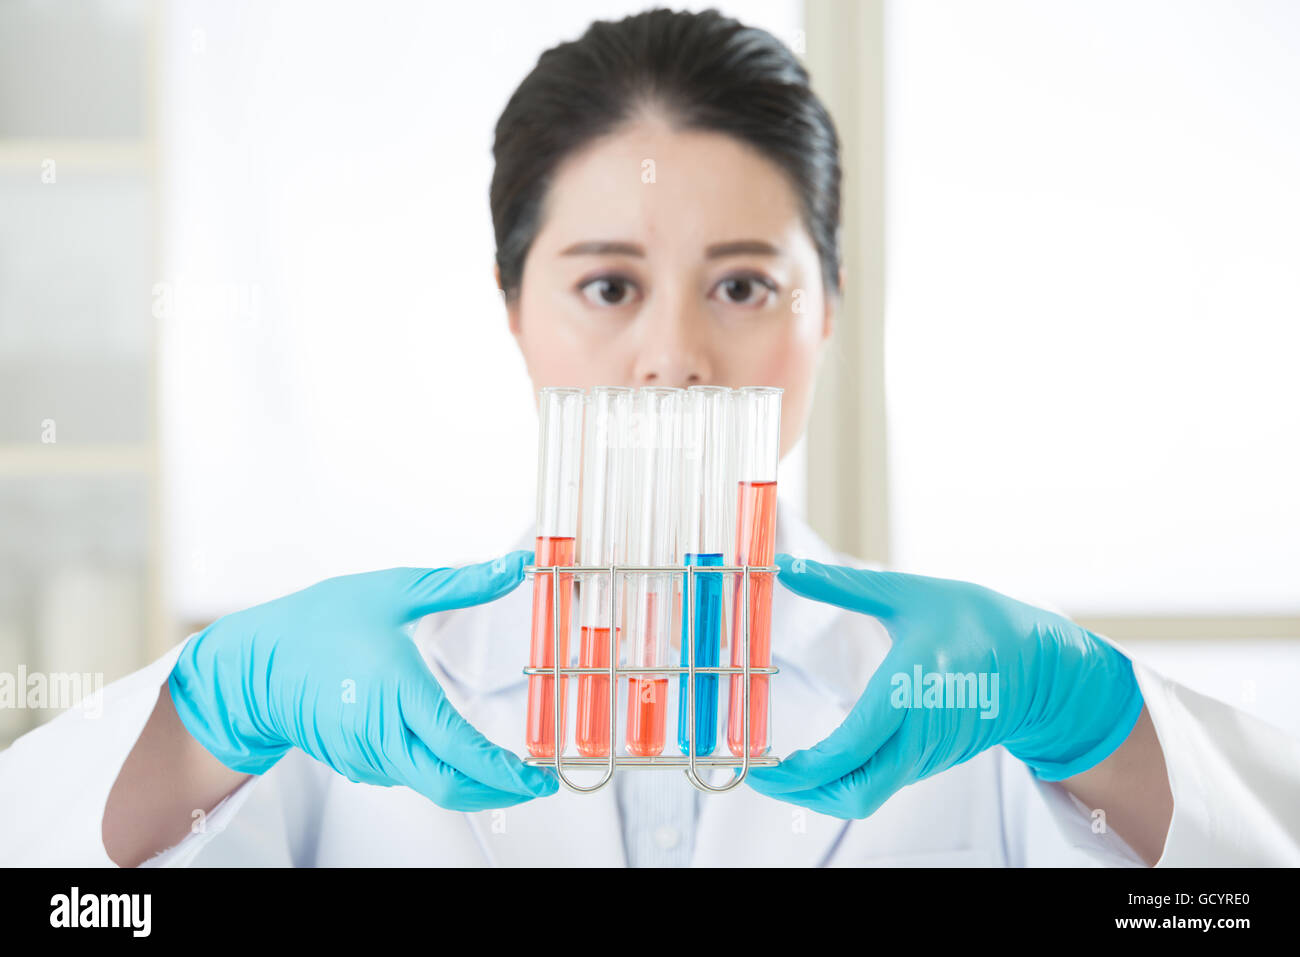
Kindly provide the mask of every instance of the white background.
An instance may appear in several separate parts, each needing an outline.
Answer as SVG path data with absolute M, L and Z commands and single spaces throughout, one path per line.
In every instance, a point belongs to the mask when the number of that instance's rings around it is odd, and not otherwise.
M 1300 607 L 1300 68 L 1300 5 L 1279 0 L 1069 3 L 907 0 L 886 7 L 887 280 L 886 307 L 892 558 L 903 569 L 974 580 L 1057 604 L 1072 613 L 1295 613 Z

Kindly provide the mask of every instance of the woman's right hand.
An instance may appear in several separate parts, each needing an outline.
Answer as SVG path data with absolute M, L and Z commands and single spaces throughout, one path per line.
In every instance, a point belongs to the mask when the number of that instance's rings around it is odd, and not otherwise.
M 494 561 L 457 568 L 422 569 L 400 568 L 333 578 L 293 594 L 219 619 L 186 644 L 167 682 L 175 710 L 189 733 L 228 769 L 263 774 L 292 747 L 299 747 L 352 781 L 383 785 L 406 785 L 445 808 L 462 812 L 504 807 L 556 792 L 558 785 L 553 773 L 524 765 L 517 756 L 491 743 L 456 712 L 403 626 L 427 614 L 483 603 L 507 595 L 524 580 L 523 567 L 533 559 L 531 551 L 516 551 Z

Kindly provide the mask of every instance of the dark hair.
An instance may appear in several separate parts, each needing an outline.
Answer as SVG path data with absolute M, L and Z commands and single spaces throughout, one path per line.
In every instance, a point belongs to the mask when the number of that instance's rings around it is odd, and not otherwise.
M 645 104 L 658 105 L 678 128 L 728 133 L 751 145 L 783 169 L 799 197 L 805 224 L 818 251 L 827 295 L 838 292 L 841 169 L 837 133 L 828 112 L 810 88 L 808 74 L 789 49 L 768 32 L 742 24 L 711 9 L 700 13 L 653 9 L 615 22 L 593 21 L 581 38 L 547 49 L 511 97 L 496 124 L 493 150 L 495 165 L 489 192 L 501 286 L 509 302 L 518 297 L 525 259 L 539 229 L 542 206 L 555 169 L 566 155 L 620 125 Z

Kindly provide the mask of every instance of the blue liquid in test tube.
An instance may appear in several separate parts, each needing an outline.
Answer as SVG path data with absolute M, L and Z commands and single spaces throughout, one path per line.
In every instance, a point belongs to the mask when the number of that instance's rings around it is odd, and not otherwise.
M 723 588 L 722 575 L 696 572 L 694 576 L 694 638 L 696 667 L 719 667 L 720 657 Z M 696 754 L 702 756 L 711 755 L 717 746 L 718 674 L 697 675 L 695 704 L 696 724 Z M 680 676 L 679 713 L 679 747 L 683 754 L 690 754 L 689 723 L 688 674 Z M 703 567 L 724 565 L 724 556 L 720 553 L 693 554 L 687 553 L 683 564 Z M 685 612 L 682 617 L 681 642 L 681 666 L 688 666 L 688 620 Z M 683 582 L 684 594 L 689 583 Z
M 701 568 L 725 566 L 734 533 L 734 451 L 731 425 L 735 391 L 722 386 L 695 386 L 686 390 L 687 396 L 682 434 L 683 452 L 681 525 L 678 538 L 682 564 Z M 693 624 L 694 660 L 696 668 L 719 667 L 724 609 L 724 573 L 694 572 L 693 594 L 688 592 L 690 572 L 683 583 L 680 665 L 690 666 L 689 625 Z M 695 748 L 697 756 L 711 756 L 718 744 L 719 678 L 717 674 L 695 675 Z M 689 674 L 680 675 L 678 693 L 678 743 L 681 753 L 689 756 L 691 743 Z M 693 615 L 688 616 L 688 597 L 693 604 Z

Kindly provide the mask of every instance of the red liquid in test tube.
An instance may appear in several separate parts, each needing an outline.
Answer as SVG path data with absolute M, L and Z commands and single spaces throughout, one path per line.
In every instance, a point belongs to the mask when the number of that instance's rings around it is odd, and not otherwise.
M 629 677 L 627 724 L 627 750 L 630 755 L 647 757 L 661 755 L 665 745 L 668 687 L 667 676 L 633 675 Z M 645 596 L 647 611 L 645 625 L 648 634 L 656 634 L 662 625 L 658 621 L 658 594 L 650 593 Z M 656 662 L 646 661 L 650 666 Z
M 645 386 L 637 391 L 638 437 L 635 448 L 634 482 L 629 507 L 629 564 L 666 567 L 679 564 L 675 546 L 680 490 L 679 458 L 685 389 Z M 663 668 L 673 665 L 669 652 L 674 600 L 680 576 L 673 572 L 635 574 L 628 583 L 628 668 Z M 650 673 L 628 675 L 627 752 L 636 757 L 660 756 L 665 746 L 668 706 L 668 675 Z
M 590 757 L 608 757 L 610 744 L 610 678 L 592 675 L 581 675 L 578 680 L 578 725 L 576 733 L 577 748 L 582 755 Z M 581 630 L 579 657 L 579 666 L 586 668 L 607 668 L 609 664 L 609 650 L 610 628 L 583 626 Z M 616 628 L 616 640 L 620 637 Z
M 627 507 L 625 488 L 630 457 L 626 445 L 627 423 L 635 396 L 632 389 L 624 387 L 595 387 L 588 398 L 585 415 L 579 561 L 584 567 L 620 564 L 626 539 Z M 608 668 L 610 664 L 610 642 L 615 598 L 625 587 L 624 580 L 601 573 L 587 573 L 580 584 L 580 629 L 579 666 L 585 668 Z M 606 675 L 580 675 L 578 681 L 576 742 L 579 753 L 586 757 L 609 757 L 613 719 L 611 709 L 611 679 Z M 622 630 L 615 626 L 615 661 Z M 618 612 L 625 613 L 625 602 L 620 599 Z
M 627 749 L 630 755 L 651 757 L 661 755 L 665 745 L 668 684 L 668 677 L 632 676 L 629 680 L 629 695 Z
M 539 442 L 537 492 L 537 522 L 533 565 L 540 568 L 575 566 L 584 394 L 581 389 L 548 387 L 539 390 Z M 529 659 L 530 668 L 569 667 L 569 639 L 575 574 L 534 571 L 533 607 Z M 534 758 L 552 758 L 564 751 L 567 695 L 567 677 L 560 677 L 544 674 L 529 674 L 526 722 L 526 747 Z M 558 729 L 555 709 L 559 702 Z M 558 660 L 556 645 L 556 627 L 558 631 Z
M 775 481 L 761 482 L 741 482 L 739 488 L 736 565 L 772 565 L 775 557 L 775 524 L 777 500 L 777 486 Z M 773 573 L 750 573 L 749 580 L 749 657 L 751 667 L 771 667 L 771 619 L 773 584 Z M 758 756 L 768 750 L 769 676 L 759 675 L 750 677 L 750 756 Z M 744 710 L 742 706 L 743 676 L 732 674 L 731 681 L 728 744 L 734 756 L 742 756 Z M 735 575 L 733 629 L 731 644 L 731 666 L 743 667 L 741 646 L 743 635 L 743 575 Z
M 556 745 L 554 722 L 555 678 L 545 675 L 531 675 L 529 679 L 527 715 L 527 748 L 534 757 L 554 757 Z M 536 572 L 534 579 L 534 593 L 530 667 L 552 667 L 554 663 L 554 640 L 553 631 L 555 616 L 552 573 Z M 570 566 L 574 564 L 575 539 L 571 537 L 553 537 L 543 536 L 536 539 L 534 565 Z M 572 597 L 572 574 L 560 573 L 559 578 L 560 663 L 562 668 L 568 665 L 568 643 Z M 567 678 L 560 678 L 560 746 L 562 750 L 565 736 Z

